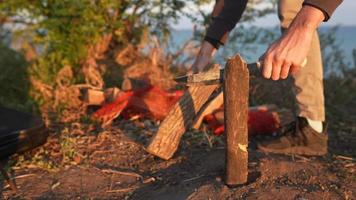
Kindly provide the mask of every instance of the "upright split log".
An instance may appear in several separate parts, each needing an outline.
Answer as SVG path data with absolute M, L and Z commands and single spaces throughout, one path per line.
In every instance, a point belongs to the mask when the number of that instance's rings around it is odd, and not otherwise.
M 225 79 L 223 87 L 224 91 L 224 109 L 225 129 L 227 146 L 226 157 L 226 174 L 225 183 L 229 186 L 236 186 L 247 182 L 248 170 L 248 154 L 247 150 L 248 142 L 248 112 L 249 78 L 249 72 L 246 64 L 238 54 L 236 56 L 228 60 L 225 69 L 224 77 Z
M 191 86 L 184 94 L 181 98 L 174 106 L 167 116 L 163 121 L 160 126 L 157 132 L 146 149 L 150 153 L 163 159 L 167 160 L 171 158 L 177 149 L 182 136 L 186 130 L 191 127 L 196 116 L 199 111 L 209 97 L 218 86 L 219 85 L 203 85 L 201 86 Z M 219 66 L 215 65 L 212 70 L 219 70 Z

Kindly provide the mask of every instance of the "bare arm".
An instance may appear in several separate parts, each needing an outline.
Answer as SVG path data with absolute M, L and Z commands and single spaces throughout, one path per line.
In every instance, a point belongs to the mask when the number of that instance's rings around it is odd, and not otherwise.
M 192 67 L 194 72 L 200 72 L 208 65 L 216 51 L 219 45 L 219 44 L 223 44 L 226 40 L 228 36 L 229 31 L 233 29 L 241 17 L 242 14 L 245 9 L 248 0 L 217 0 L 213 11 L 212 15 L 214 19 L 212 23 L 208 29 L 206 36 L 202 44 L 199 52 Z
M 320 10 L 312 6 L 304 5 L 300 11 L 294 19 L 292 23 L 288 29 L 282 36 L 282 37 L 270 45 L 264 56 L 263 69 L 263 76 L 268 79 L 272 78 L 273 80 L 286 79 L 290 72 L 297 72 L 299 69 L 301 64 L 306 57 L 308 52 L 310 48 L 313 35 L 318 27 L 325 18 L 324 13 Z

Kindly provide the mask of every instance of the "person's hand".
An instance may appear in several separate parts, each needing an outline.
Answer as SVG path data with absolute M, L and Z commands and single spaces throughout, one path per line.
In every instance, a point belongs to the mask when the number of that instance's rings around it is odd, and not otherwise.
M 310 48 L 312 39 L 316 29 L 323 20 L 325 15 L 319 9 L 309 6 L 304 6 L 301 10 L 297 15 L 292 23 L 289 28 L 282 37 L 273 43 L 269 47 L 264 55 L 263 62 L 263 68 L 262 73 L 265 78 L 275 80 L 284 79 L 288 77 L 289 73 L 295 73 L 299 70 L 301 65 L 305 59 L 307 55 Z
M 216 51 L 216 50 L 209 42 L 205 41 L 204 41 L 201 46 L 200 50 L 192 66 L 192 71 L 193 73 L 197 73 L 202 72 L 207 65 L 211 62 L 212 58 Z

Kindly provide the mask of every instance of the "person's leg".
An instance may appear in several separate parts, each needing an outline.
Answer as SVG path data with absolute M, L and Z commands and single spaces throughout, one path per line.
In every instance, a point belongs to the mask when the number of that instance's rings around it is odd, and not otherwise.
M 294 81 L 293 87 L 294 86 L 293 90 L 296 96 L 297 116 L 304 117 L 310 120 L 319 121 L 325 121 L 324 95 L 323 90 L 323 73 L 322 62 L 319 38 L 317 32 L 316 32 L 313 39 L 311 47 L 307 56 L 307 62 L 306 66 L 302 68 L 297 74 L 293 75 Z M 282 28 L 282 32 L 288 28 L 290 24 L 296 15 L 302 7 L 303 0 L 280 0 L 279 2 L 278 13 Z
M 325 119 L 323 85 L 323 79 L 321 55 L 319 40 L 317 33 L 315 33 L 312 44 L 307 56 L 307 64 L 297 74 L 293 75 L 293 88 L 296 99 L 297 113 L 298 117 L 296 123 L 292 123 L 293 127 L 285 126 L 285 131 L 283 135 L 272 141 L 265 141 L 258 144 L 258 149 L 264 152 L 288 154 L 317 155 L 325 155 L 327 152 L 327 143 L 328 137 L 322 123 Z M 303 0 L 279 0 L 279 6 L 278 13 L 281 21 L 282 31 L 286 30 L 294 18 L 301 8 Z

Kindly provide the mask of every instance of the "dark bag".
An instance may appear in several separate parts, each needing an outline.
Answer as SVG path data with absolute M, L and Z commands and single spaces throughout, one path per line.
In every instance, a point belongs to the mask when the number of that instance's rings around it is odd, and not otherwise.
M 24 113 L 11 109 L 0 107 L 0 160 L 6 158 L 11 155 L 17 153 L 21 153 L 35 148 L 45 143 L 47 139 L 48 135 L 48 130 L 41 119 L 32 116 L 28 114 Z

